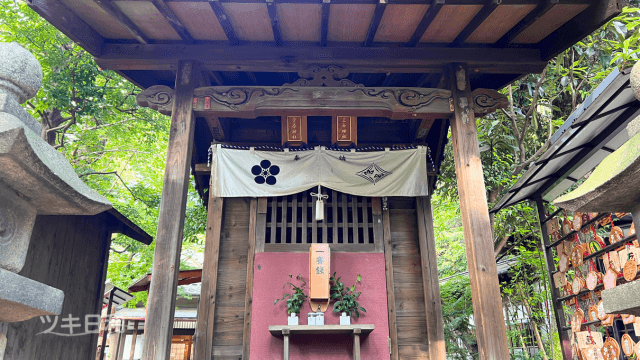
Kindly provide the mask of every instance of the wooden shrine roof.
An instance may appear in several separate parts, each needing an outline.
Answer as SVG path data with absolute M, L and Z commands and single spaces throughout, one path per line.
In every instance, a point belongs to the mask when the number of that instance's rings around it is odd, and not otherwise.
M 621 11 L 621 0 L 226 0 L 29 0 L 29 6 L 92 54 L 103 68 L 116 70 L 141 87 L 159 84 L 174 86 L 176 64 L 179 58 L 198 59 L 205 67 L 206 85 L 262 85 L 277 86 L 297 80 L 298 71 L 310 65 L 339 65 L 350 71 L 352 81 L 368 86 L 437 87 L 444 64 L 455 62 L 467 63 L 470 67 L 472 88 L 499 88 L 525 74 L 541 71 L 549 59 L 589 34 Z

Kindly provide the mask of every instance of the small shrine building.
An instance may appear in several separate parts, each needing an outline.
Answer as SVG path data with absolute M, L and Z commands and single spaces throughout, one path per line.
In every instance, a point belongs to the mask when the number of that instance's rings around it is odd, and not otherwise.
M 333 269 L 350 282 L 362 273 L 362 305 L 370 310 L 359 322 L 376 325 L 357 348 L 341 338 L 291 339 L 291 357 L 323 358 L 408 359 L 446 359 L 430 197 L 444 156 L 454 156 L 480 359 L 509 359 L 475 119 L 507 105 L 505 97 L 495 91 L 528 74 L 542 72 L 548 61 L 622 12 L 621 0 L 194 0 L 29 0 L 30 7 L 93 55 L 101 68 L 114 70 L 143 89 L 137 103 L 171 116 L 171 127 L 142 354 L 145 360 L 169 360 L 187 190 L 191 174 L 208 210 L 205 259 L 193 357 L 197 359 L 281 359 L 283 338 L 272 336 L 267 327 L 284 323 L 287 310 L 273 306 L 290 274 L 308 274 L 310 244 L 329 244 Z M 324 208 L 316 206 L 312 192 L 324 195 Z M 454 154 L 443 152 L 450 130 Z M 327 313 L 327 324 L 337 324 L 337 318 Z

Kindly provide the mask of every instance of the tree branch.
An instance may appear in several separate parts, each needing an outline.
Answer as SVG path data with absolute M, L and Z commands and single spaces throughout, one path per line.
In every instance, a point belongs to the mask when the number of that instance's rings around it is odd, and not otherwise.
M 112 247 L 110 247 L 110 250 L 119 254 L 121 254 L 125 252 L 129 249 L 131 245 L 127 245 L 123 250 L 119 251 Z
M 146 201 L 142 199 L 135 195 L 135 193 L 129 188 L 125 182 L 118 173 L 117 171 L 111 171 L 109 172 L 91 172 L 79 175 L 80 178 L 91 175 L 115 175 L 132 196 L 134 199 L 140 201 L 146 205 L 147 207 L 152 208 L 152 206 Z

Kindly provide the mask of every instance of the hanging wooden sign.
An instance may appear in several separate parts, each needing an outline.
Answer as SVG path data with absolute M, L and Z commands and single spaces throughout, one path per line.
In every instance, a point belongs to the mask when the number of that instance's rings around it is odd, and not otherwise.
M 559 268 L 558 270 L 562 273 L 566 273 L 566 272 L 568 269 L 569 262 L 569 258 L 567 254 L 563 253 L 560 255 L 559 264 Z
M 556 288 L 560 288 L 564 287 L 567 283 L 567 281 L 566 274 L 563 272 L 556 272 L 553 276 L 554 283 L 556 287 Z
M 607 253 L 603 254 L 602 258 L 604 266 L 606 269 L 611 268 L 615 270 L 615 271 L 619 271 L 621 270 L 619 257 L 617 252 L 616 251 L 612 251 Z
M 357 116 L 334 116 L 332 123 L 332 143 L 341 146 L 349 146 L 353 144 L 357 145 Z
M 618 242 L 624 238 L 624 236 L 623 232 L 621 228 L 617 226 L 612 226 L 609 241 L 612 244 Z
M 557 255 L 559 256 L 565 252 L 564 246 L 564 242 L 565 241 L 561 242 L 555 247 Z
M 602 333 L 595 331 L 583 331 L 575 333 L 579 349 L 585 348 L 590 345 L 595 345 L 598 349 L 602 348 L 604 343 Z
M 574 215 L 572 222 L 573 229 L 576 231 L 579 231 L 581 227 L 583 222 L 582 213 L 576 212 Z
M 578 308 L 574 313 L 572 316 L 571 325 L 572 332 L 576 333 L 580 331 L 581 329 L 584 318 L 584 313 L 582 309 Z
M 635 234 L 635 227 L 633 221 L 632 223 L 629 230 L 629 236 Z
M 593 291 L 597 285 L 602 283 L 602 279 L 603 277 L 601 273 L 596 271 L 590 271 L 586 278 L 586 286 L 589 290 Z
M 597 312 L 598 319 L 600 319 L 602 321 L 606 319 L 609 314 L 605 313 L 604 309 L 603 302 L 604 301 L 600 300 L 597 306 L 598 314 Z
M 604 344 L 602 348 L 602 354 L 605 360 L 616 360 L 619 358 L 620 354 L 620 348 L 617 342 L 613 338 L 609 337 L 604 341 Z
M 584 234 L 586 234 L 590 232 L 590 227 L 585 225 L 590 219 L 590 217 L 589 215 L 585 213 L 586 214 L 582 214 L 582 221 L 581 232 Z
M 633 326 L 635 334 L 640 334 L 640 317 L 635 317 L 634 319 Z
M 624 279 L 630 282 L 635 280 L 637 276 L 638 270 L 638 265 L 635 259 L 636 258 L 630 258 L 625 264 L 623 270 Z
M 574 294 L 577 294 L 585 288 L 585 282 L 580 276 L 576 276 L 573 281 L 572 284 L 572 290 Z
M 573 250 L 573 249 L 575 246 L 575 242 L 571 240 L 566 240 L 562 243 L 564 243 L 564 253 L 567 253 L 565 254 L 570 255 Z
M 611 268 L 609 268 L 603 278 L 604 288 L 606 290 L 616 287 L 617 283 L 617 275 L 618 273 Z
M 634 315 L 626 314 L 621 314 L 621 316 L 622 320 L 625 325 L 634 323 L 635 319 L 635 317 Z
M 330 273 L 330 251 L 329 244 L 311 244 L 309 252 L 309 304 L 314 312 L 320 311 L 325 312 L 328 308 L 330 297 L 330 287 L 329 283 Z
M 292 146 L 299 146 L 307 142 L 307 117 L 299 115 L 297 116 L 286 116 L 282 123 L 282 142 L 283 144 L 287 143 Z
M 600 226 L 603 227 L 609 224 L 611 220 L 611 216 L 606 216 L 600 220 L 599 223 Z
M 562 225 L 563 235 L 565 236 L 569 234 L 571 232 L 572 226 L 571 222 L 566 218 L 563 221 Z
M 622 349 L 623 353 L 628 357 L 632 356 L 634 352 L 634 349 L 635 343 L 632 339 L 629 334 L 625 333 L 622 337 L 621 339 Z
M 590 321 L 594 321 L 599 320 L 598 315 L 598 309 L 596 305 L 591 305 L 588 312 Z
M 557 241 L 560 237 L 560 232 L 559 219 L 555 217 L 551 219 L 546 223 L 547 228 L 547 232 L 549 236 L 551 241 Z
M 583 257 L 584 249 L 580 246 L 575 246 L 571 253 L 571 262 L 573 267 L 577 269 L 577 268 L 583 264 Z
M 600 349 L 595 345 L 588 345 L 588 346 L 581 350 L 583 355 L 584 360 L 604 360 L 603 356 Z
M 600 213 L 595 213 L 591 212 L 593 213 L 588 213 L 588 219 L 589 221 L 596 218 L 599 214 Z

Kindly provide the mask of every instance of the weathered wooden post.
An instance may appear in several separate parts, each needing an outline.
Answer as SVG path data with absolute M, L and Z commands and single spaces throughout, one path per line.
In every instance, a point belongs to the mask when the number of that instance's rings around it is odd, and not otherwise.
M 502 311 L 500 291 L 493 248 L 492 234 L 477 135 L 477 131 L 467 67 L 460 64 L 450 64 L 444 70 L 448 84 L 452 92 L 454 112 L 451 123 L 451 128 L 455 165 L 469 274 L 479 354 L 480 360 L 500 360 L 509 358 L 505 325 Z
M 437 264 L 437 259 L 435 247 L 435 237 L 433 223 L 433 217 L 431 205 L 431 196 L 416 198 L 416 210 L 418 221 L 419 243 L 421 258 L 421 263 L 426 316 L 428 353 L 430 360 L 445 360 L 446 356 L 446 346 L 444 336 L 444 330 Z
M 199 66 L 197 62 L 180 60 L 178 65 L 172 109 L 170 133 L 161 203 L 160 208 L 153 266 L 153 280 L 150 287 L 147 309 L 142 360 L 169 360 L 173 327 L 174 315 L 183 231 L 193 142 L 195 117 L 192 110 L 193 92 L 199 78 Z

